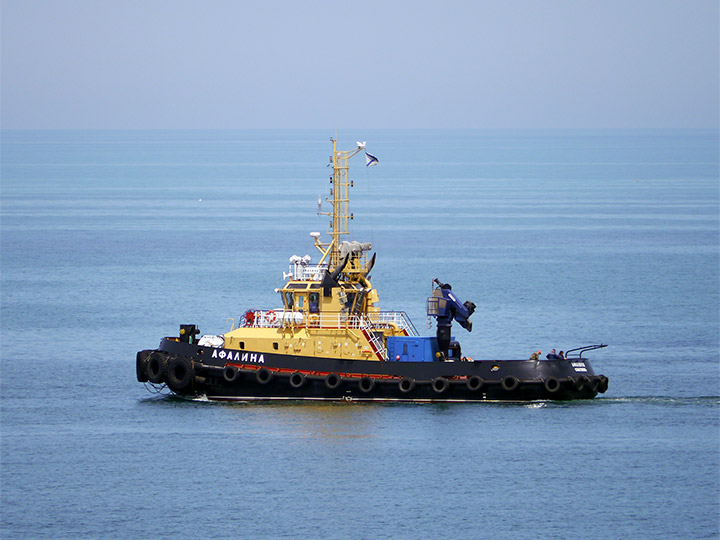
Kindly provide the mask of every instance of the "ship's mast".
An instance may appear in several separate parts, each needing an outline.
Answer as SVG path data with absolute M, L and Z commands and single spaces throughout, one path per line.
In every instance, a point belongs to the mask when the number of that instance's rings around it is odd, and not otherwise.
M 331 269 L 338 265 L 340 261 L 340 254 L 339 250 L 343 235 L 348 235 L 348 221 L 353 219 L 353 213 L 348 214 L 349 189 L 353 184 L 348 178 L 348 160 L 365 148 L 363 144 L 358 143 L 358 148 L 352 151 L 337 151 L 337 140 L 332 138 L 333 154 L 330 159 L 333 169 L 333 174 L 330 178 L 332 199 L 325 199 L 332 204 L 332 213 L 317 212 L 321 215 L 331 216 L 330 229 L 328 233 L 332 239 L 330 243 L 323 243 L 316 237 L 315 244 L 322 254 L 320 264 L 328 262 Z

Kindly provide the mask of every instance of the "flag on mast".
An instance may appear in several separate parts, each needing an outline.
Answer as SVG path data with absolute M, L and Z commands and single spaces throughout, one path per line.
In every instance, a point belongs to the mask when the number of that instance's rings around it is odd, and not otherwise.
M 377 165 L 379 162 L 378 158 L 372 155 L 367 152 L 365 152 L 366 156 L 366 167 L 373 166 Z

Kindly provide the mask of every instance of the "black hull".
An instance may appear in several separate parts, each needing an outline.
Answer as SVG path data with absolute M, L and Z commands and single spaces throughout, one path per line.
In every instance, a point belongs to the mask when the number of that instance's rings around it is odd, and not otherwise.
M 345 401 L 423 401 L 446 402 L 565 400 L 592 398 L 607 389 L 607 378 L 594 372 L 588 360 L 583 358 L 556 360 L 488 360 L 469 362 L 386 362 L 307 357 L 201 347 L 165 337 L 157 350 L 140 351 L 137 356 L 137 378 L 141 382 L 165 383 L 176 394 L 189 397 L 204 396 L 212 400 L 316 400 Z

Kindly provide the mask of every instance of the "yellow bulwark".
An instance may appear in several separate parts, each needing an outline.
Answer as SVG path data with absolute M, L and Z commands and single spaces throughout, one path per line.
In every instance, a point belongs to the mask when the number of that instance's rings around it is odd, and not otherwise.
M 348 221 L 354 218 L 348 213 L 349 190 L 354 183 L 348 179 L 348 160 L 365 148 L 363 143 L 358 143 L 357 149 L 350 151 L 337 151 L 337 140 L 332 139 L 333 153 L 330 159 L 334 172 L 330 180 L 330 197 L 325 199 L 332 204 L 332 213 L 317 212 L 331 217 L 328 243 L 321 242 L 319 233 L 310 233 L 321 255 L 318 263 L 310 265 L 310 257 L 290 257 L 290 271 L 284 275 L 287 280 L 284 286 L 275 290 L 281 295 L 282 307 L 269 310 L 247 310 L 236 327 L 224 335 L 224 348 L 264 353 L 362 360 L 387 360 L 386 339 L 390 336 L 418 335 L 405 313 L 381 311 L 378 305 L 379 297 L 368 278 L 375 259 L 366 257 L 372 244 L 342 240 L 348 233 Z

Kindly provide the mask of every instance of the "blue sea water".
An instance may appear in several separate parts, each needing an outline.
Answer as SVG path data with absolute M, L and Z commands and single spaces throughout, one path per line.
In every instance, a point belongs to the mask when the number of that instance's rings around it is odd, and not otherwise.
M 611 346 L 590 355 L 595 371 L 610 377 L 609 392 L 591 401 L 525 404 L 228 404 L 184 401 L 148 393 L 134 376 L 135 351 L 156 346 L 162 336 L 175 334 L 179 323 L 197 323 L 205 333 L 222 333 L 245 309 L 277 306 L 275 292 L 290 255 L 313 254 L 309 231 L 327 231 L 326 218 L 316 216 L 317 197 L 328 192 L 329 133 L 318 131 L 2 131 L 1 240 L 1 509 L 0 534 L 3 539 L 206 538 L 432 538 L 575 539 L 718 538 L 720 534 L 720 229 L 718 131 L 397 131 L 340 132 L 342 149 L 364 139 L 381 164 L 366 169 L 361 155 L 351 160 L 353 238 L 372 242 L 379 257 L 372 276 L 384 309 L 405 310 L 426 333 L 424 309 L 432 277 L 450 282 L 458 295 L 477 304 L 472 334 L 455 327 L 465 354 L 477 358 L 526 358 L 531 352 L 604 342 Z

